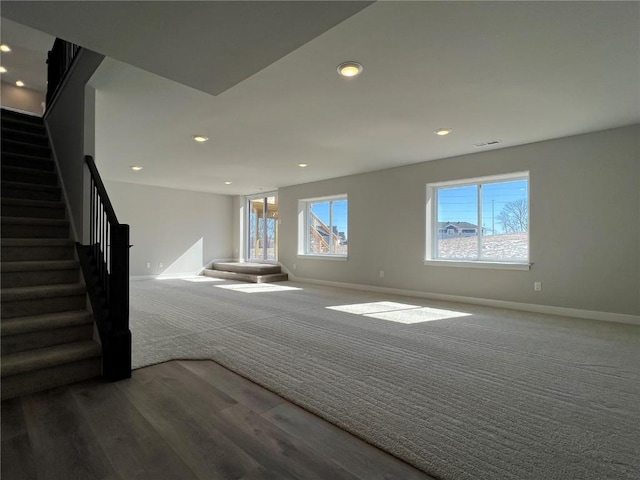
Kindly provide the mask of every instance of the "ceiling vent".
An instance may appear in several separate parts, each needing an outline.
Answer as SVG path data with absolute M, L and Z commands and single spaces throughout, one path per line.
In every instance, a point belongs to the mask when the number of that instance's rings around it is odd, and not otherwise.
M 493 141 L 482 142 L 474 144 L 475 147 L 482 147 L 493 146 L 502 143 L 501 140 L 491 140 Z

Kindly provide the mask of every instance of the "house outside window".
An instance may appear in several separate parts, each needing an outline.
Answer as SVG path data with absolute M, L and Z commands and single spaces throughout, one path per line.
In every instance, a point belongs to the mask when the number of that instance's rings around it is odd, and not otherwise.
M 529 268 L 529 172 L 519 172 L 510 174 L 427 184 L 427 239 L 425 264 L 464 266 L 487 266 L 492 263 L 505 268 Z
M 346 258 L 348 253 L 348 202 L 346 195 L 299 200 L 299 242 L 298 255 L 336 257 Z

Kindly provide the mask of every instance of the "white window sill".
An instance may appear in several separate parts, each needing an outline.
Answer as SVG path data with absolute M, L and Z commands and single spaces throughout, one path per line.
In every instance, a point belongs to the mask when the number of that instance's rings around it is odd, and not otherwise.
M 335 255 L 325 254 L 321 255 L 313 254 L 304 254 L 298 253 L 297 257 L 302 259 L 323 260 L 346 261 L 348 260 L 348 256 L 344 255 Z
M 520 263 L 498 262 L 474 261 L 439 260 L 424 260 L 424 265 L 430 266 L 451 267 L 474 268 L 494 269 L 515 270 L 531 270 L 531 263 Z

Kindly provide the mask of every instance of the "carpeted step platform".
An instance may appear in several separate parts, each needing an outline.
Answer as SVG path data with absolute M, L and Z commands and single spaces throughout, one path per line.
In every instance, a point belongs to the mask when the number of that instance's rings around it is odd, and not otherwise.
M 283 281 L 288 280 L 288 274 L 284 273 L 280 273 L 263 275 L 250 274 L 233 272 L 229 272 L 209 269 L 204 269 L 204 275 L 206 276 L 223 279 L 241 281 L 255 283 L 265 283 Z
M 274 274 L 282 272 L 280 265 L 245 262 L 216 262 L 212 265 L 214 270 L 260 275 Z
M 204 269 L 204 275 L 211 277 L 232 280 L 256 283 L 263 283 L 283 281 L 288 280 L 288 275 L 281 272 L 281 267 L 278 265 L 243 262 L 217 262 L 213 264 L 213 269 Z

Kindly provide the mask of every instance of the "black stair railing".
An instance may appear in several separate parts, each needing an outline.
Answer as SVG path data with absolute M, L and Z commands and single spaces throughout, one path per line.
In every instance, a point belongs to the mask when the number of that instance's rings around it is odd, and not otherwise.
M 50 105 L 58 90 L 63 80 L 73 61 L 81 48 L 77 45 L 58 38 L 57 37 L 52 48 L 48 53 L 47 64 L 48 75 L 47 80 L 46 107 Z
M 103 348 L 103 377 L 113 381 L 131 377 L 131 334 L 129 326 L 129 225 L 119 223 L 92 156 L 85 156 L 85 162 L 90 175 L 89 224 L 89 245 L 78 245 L 78 251 Z

